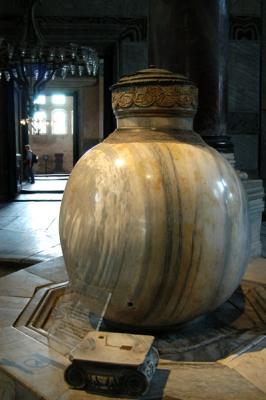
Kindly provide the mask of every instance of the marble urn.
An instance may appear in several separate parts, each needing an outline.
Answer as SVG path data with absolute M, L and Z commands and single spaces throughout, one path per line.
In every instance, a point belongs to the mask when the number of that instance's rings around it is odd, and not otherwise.
M 117 324 L 147 329 L 167 327 L 187 321 L 197 316 L 212 311 L 228 299 L 237 287 L 245 271 L 249 255 L 249 228 L 246 198 L 237 174 L 226 160 L 217 152 L 208 146 L 193 130 L 193 118 L 197 109 L 197 89 L 186 77 L 163 70 L 152 68 L 124 77 L 112 87 L 112 104 L 118 127 L 107 139 L 84 154 L 73 169 L 65 190 L 60 213 L 60 239 L 70 282 L 83 282 L 83 295 L 90 286 L 113 293 L 105 316 L 107 320 Z

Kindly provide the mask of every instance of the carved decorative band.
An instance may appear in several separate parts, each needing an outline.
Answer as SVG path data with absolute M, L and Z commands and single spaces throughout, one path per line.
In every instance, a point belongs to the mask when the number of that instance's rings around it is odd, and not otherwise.
M 112 94 L 112 103 L 113 109 L 123 108 L 121 109 L 129 108 L 133 106 L 141 108 L 156 106 L 163 108 L 173 108 L 196 109 L 197 105 L 197 88 L 190 86 L 179 86 L 159 86 L 137 87 L 133 87 L 123 91 L 114 91 Z

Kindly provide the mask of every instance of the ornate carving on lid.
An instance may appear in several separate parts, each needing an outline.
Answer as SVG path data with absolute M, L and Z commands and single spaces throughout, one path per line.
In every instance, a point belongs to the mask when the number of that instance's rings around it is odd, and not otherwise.
M 135 74 L 123 77 L 119 82 L 112 87 L 112 104 L 114 111 L 132 108 L 140 108 L 157 107 L 161 109 L 182 109 L 195 111 L 197 107 L 197 96 L 198 92 L 196 87 L 184 76 L 170 73 L 169 71 L 152 68 L 146 70 L 142 70 Z

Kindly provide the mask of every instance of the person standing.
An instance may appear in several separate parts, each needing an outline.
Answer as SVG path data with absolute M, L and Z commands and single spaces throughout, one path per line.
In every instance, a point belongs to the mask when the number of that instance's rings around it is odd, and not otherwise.
M 30 145 L 28 144 L 26 145 L 25 146 L 25 167 L 27 179 L 32 184 L 36 183 L 35 182 L 35 179 L 33 171 L 33 153 Z

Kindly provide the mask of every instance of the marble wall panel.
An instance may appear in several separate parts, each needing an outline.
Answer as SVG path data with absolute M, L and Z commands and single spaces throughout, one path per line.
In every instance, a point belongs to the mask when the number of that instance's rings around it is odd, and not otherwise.
M 229 135 L 238 134 L 258 134 L 259 132 L 259 123 L 260 117 L 258 113 L 242 112 L 229 112 L 227 116 L 227 132 Z
M 260 16 L 238 16 L 230 15 L 230 40 L 261 40 L 261 33 L 262 29 Z
M 262 57 L 261 69 L 262 67 L 261 76 L 261 146 L 260 153 L 261 159 L 260 168 L 260 172 L 262 179 L 266 180 L 266 29 L 264 29 L 262 39 L 262 49 L 261 53 Z M 264 6 L 262 10 L 263 11 L 262 16 L 264 26 L 266 26 L 266 7 Z
M 230 14 L 237 15 L 260 15 L 262 0 L 229 0 L 229 10 Z
M 264 54 L 264 53 L 266 49 L 266 37 L 265 40 L 265 45 L 263 45 L 262 52 L 262 71 L 261 90 L 261 105 L 262 109 L 266 110 L 266 64 L 265 66 L 266 58 L 266 54 Z M 265 21 L 266 23 L 266 18 Z
M 73 136 L 72 133 L 64 135 L 30 135 L 30 143 L 35 153 L 38 154 L 39 160 L 37 164 L 35 164 L 34 169 L 35 173 L 46 173 L 46 165 L 47 167 L 47 172 L 52 174 L 55 170 L 55 153 L 64 153 L 63 162 L 63 172 L 70 173 L 73 167 Z M 48 155 L 47 165 L 44 159 L 44 155 Z
M 228 112 L 248 112 L 259 113 L 260 101 L 260 47 L 259 43 L 252 41 L 232 41 L 229 45 L 228 83 Z
M 83 139 L 94 138 L 94 139 L 99 138 L 99 84 L 86 88 L 86 87 L 79 89 L 79 115 L 80 135 Z
M 262 64 L 261 66 L 262 70 L 261 89 L 262 90 L 261 97 L 261 103 L 262 109 L 266 110 L 266 29 L 263 29 L 262 36 L 262 53 L 261 51 L 262 59 Z M 262 12 L 262 23 L 265 27 L 266 25 L 266 6 L 264 6 Z
M 120 61 L 120 77 L 123 75 L 133 73 L 141 69 L 148 67 L 148 43 L 144 41 L 135 43 L 135 42 L 124 41 L 121 45 L 120 50 L 121 50 Z
M 235 135 L 231 137 L 234 144 L 236 164 L 236 169 L 247 171 L 252 171 L 257 170 L 258 166 L 258 135 Z
M 261 177 L 262 179 L 266 179 L 266 108 L 263 107 L 261 113 L 261 132 L 260 151 L 260 169 Z M 266 93 L 264 93 L 265 98 L 266 97 Z

